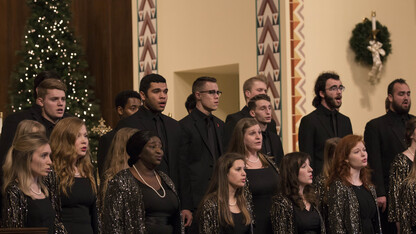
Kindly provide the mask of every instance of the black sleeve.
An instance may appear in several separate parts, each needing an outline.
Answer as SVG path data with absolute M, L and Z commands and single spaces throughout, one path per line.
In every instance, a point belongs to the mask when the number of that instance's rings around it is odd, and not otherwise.
M 234 117 L 232 115 L 228 115 L 224 126 L 223 143 L 224 152 L 227 152 L 228 150 L 228 145 L 231 138 L 236 124 L 237 124 L 238 120 Z

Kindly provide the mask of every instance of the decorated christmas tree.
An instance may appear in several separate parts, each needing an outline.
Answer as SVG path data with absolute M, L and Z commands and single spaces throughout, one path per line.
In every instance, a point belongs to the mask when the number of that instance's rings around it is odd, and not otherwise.
M 29 107 L 34 103 L 33 96 L 33 81 L 37 74 L 43 71 L 50 70 L 56 71 L 67 86 L 67 93 L 66 112 L 82 119 L 86 122 L 87 127 L 90 131 L 90 141 L 91 151 L 94 157 L 96 150 L 98 136 L 90 130 L 97 125 L 101 116 L 97 99 L 95 97 L 93 90 L 94 81 L 92 77 L 88 75 L 86 62 L 83 58 L 83 52 L 81 47 L 74 35 L 73 31 L 70 26 L 71 15 L 70 8 L 71 0 L 27 0 L 31 14 L 27 22 L 22 47 L 18 54 L 21 59 L 15 71 L 11 76 L 11 85 L 9 90 L 10 104 L 9 106 L 12 112 L 20 111 Z

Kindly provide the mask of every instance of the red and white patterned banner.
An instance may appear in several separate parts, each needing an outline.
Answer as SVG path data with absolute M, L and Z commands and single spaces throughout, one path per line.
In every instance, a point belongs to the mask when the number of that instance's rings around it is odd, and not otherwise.
M 273 111 L 272 116 L 276 123 L 279 132 L 281 132 L 281 121 L 282 117 L 281 110 L 282 109 L 281 102 L 281 78 L 280 45 L 280 28 L 279 5 L 279 0 L 257 0 L 256 4 L 257 42 L 257 72 L 266 76 L 269 81 L 268 87 L 269 96 L 271 92 Z
M 138 36 L 139 54 L 138 52 L 139 60 L 139 77 L 140 79 L 144 76 L 151 73 L 157 73 L 158 68 L 157 51 L 157 19 L 156 0 L 138 0 L 137 4 L 138 20 Z

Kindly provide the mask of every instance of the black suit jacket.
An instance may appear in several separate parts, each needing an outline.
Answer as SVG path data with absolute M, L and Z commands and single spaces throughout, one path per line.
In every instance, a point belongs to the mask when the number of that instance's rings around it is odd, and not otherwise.
M 206 128 L 206 123 L 204 119 L 202 119 L 196 111 L 192 111 L 190 114 L 179 121 L 181 127 L 185 136 L 185 143 L 184 145 L 186 150 L 181 159 L 181 178 L 183 178 L 183 182 L 181 190 L 192 196 L 187 200 L 192 202 L 186 206 L 192 205 L 193 210 L 197 208 L 202 198 L 205 193 L 212 175 L 215 163 L 217 159 L 215 153 L 211 152 L 208 145 L 208 141 L 205 128 Z M 224 151 L 222 144 L 224 122 L 217 117 L 213 116 L 214 125 L 216 132 L 220 154 L 221 155 Z
M 343 137 L 347 135 L 352 134 L 352 126 L 349 117 L 346 116 L 340 113 L 337 114 L 337 128 L 338 136 L 335 135 L 332 129 L 331 124 L 326 116 L 326 112 L 329 111 L 324 106 L 320 105 L 316 110 L 307 115 L 302 118 L 299 128 L 299 147 L 300 151 L 310 154 L 312 160 L 311 164 L 315 175 L 319 175 L 321 173 L 323 165 L 323 154 L 325 142 L 327 139 L 335 137 Z
M 168 157 L 166 157 L 166 151 L 163 160 L 163 165 L 160 166 L 160 169 L 168 175 L 175 184 L 175 186 L 179 187 L 179 157 L 181 153 L 182 141 L 182 132 L 178 122 L 172 118 L 160 113 L 160 116 L 163 122 L 166 134 L 167 142 L 167 146 L 164 147 L 167 152 Z M 130 116 L 124 119 L 120 120 L 116 128 L 116 131 L 124 127 L 135 128 L 140 130 L 144 130 L 153 131 L 157 134 L 157 130 L 153 118 L 152 113 L 143 106 L 142 105 L 137 112 Z M 167 168 L 167 170 L 162 168 Z
M 247 106 L 243 106 L 245 107 L 241 109 L 241 111 L 231 114 L 226 117 L 226 123 L 225 121 L 224 131 L 223 144 L 226 152 L 228 149 L 228 145 L 233 133 L 235 127 L 238 121 L 242 119 L 243 118 L 252 118 L 252 117 L 249 112 L 249 108 Z M 271 123 L 269 123 L 267 127 L 267 131 L 276 133 L 277 135 L 276 123 L 272 118 Z
M 100 137 L 98 146 L 97 157 L 97 165 L 98 169 L 99 177 L 102 181 L 103 177 L 104 170 L 103 172 L 105 160 L 110 146 L 114 137 L 116 132 L 115 130 L 111 130 L 111 131 L 107 133 Z
M 280 138 L 276 133 L 272 132 L 268 132 L 269 134 L 270 141 L 271 145 L 271 156 L 273 156 L 274 160 L 274 161 L 276 164 L 276 165 L 280 166 L 280 163 L 284 155 L 284 153 L 282 143 Z
M 405 132 L 401 132 L 397 127 L 397 121 L 400 121 L 400 117 L 395 113 L 389 110 L 388 113 L 370 121 L 366 125 L 364 135 L 368 157 L 369 165 L 373 171 L 372 176 L 372 181 L 376 187 L 377 197 L 387 196 L 390 166 L 394 158 L 400 153 L 407 149 L 407 146 L 405 140 Z M 414 118 L 414 115 L 409 115 L 408 118 Z

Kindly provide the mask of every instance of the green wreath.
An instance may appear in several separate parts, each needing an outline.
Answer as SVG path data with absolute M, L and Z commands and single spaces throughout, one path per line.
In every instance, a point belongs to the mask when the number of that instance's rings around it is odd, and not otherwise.
M 361 62 L 371 66 L 373 65 L 373 61 L 371 52 L 367 48 L 369 42 L 372 38 L 372 23 L 367 18 L 361 23 L 357 24 L 352 32 L 352 36 L 349 41 L 351 48 L 355 53 L 355 59 L 357 62 Z M 376 23 L 376 29 L 379 30 L 376 36 L 376 40 L 383 44 L 382 48 L 383 48 L 385 52 L 385 56 L 380 56 L 383 63 L 386 60 L 388 55 L 391 53 L 392 47 L 390 38 L 390 34 L 386 26 L 381 25 L 377 20 Z

